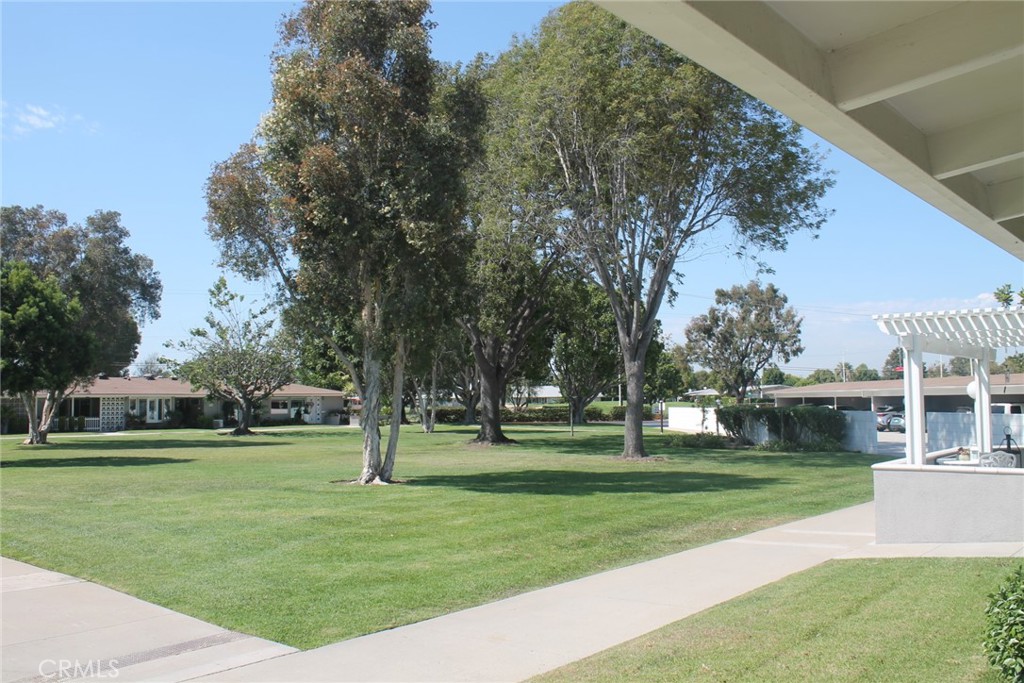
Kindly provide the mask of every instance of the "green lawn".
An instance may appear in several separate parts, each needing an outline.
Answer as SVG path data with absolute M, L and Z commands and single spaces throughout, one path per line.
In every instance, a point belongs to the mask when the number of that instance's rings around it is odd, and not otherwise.
M 409 428 L 403 434 L 396 473 L 404 485 L 361 487 L 332 482 L 354 478 L 359 472 L 360 432 L 343 428 L 268 432 L 257 437 L 235 438 L 195 431 L 89 437 L 53 434 L 51 446 L 28 448 L 7 437 L 2 442 L 2 552 L 6 556 L 85 578 L 223 626 L 304 648 L 416 621 L 528 590 L 869 500 L 873 456 L 672 450 L 657 432 L 648 437 L 651 461 L 624 461 L 615 457 L 622 448 L 620 425 L 579 427 L 573 439 L 564 427 L 508 427 L 519 446 L 491 448 L 468 445 L 474 429 L 449 428 L 428 436 Z
M 1005 580 L 1020 559 L 926 559 L 833 561 L 811 569 L 534 680 L 538 683 L 685 681 L 840 682 L 914 681 L 932 683 L 1000 680 L 996 671 L 989 667 L 981 645 L 986 627 L 984 611 L 990 594 Z

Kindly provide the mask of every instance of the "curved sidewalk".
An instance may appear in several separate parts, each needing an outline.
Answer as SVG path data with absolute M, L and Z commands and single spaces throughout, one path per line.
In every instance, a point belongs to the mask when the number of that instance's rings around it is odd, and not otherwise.
M 927 544 L 875 546 L 872 502 L 527 593 L 438 618 L 302 652 L 239 634 L 218 636 L 234 641 L 206 648 L 212 656 L 215 648 L 249 641 L 253 653 L 209 657 L 203 662 L 188 661 L 195 651 L 120 666 L 118 680 L 289 681 L 519 681 L 594 654 L 777 580 L 835 558 L 916 556 L 1024 556 L 1023 543 L 945 545 Z M 3 682 L 55 680 L 39 676 L 39 658 L 97 660 L 116 658 L 151 646 L 129 643 L 124 636 L 139 638 L 161 623 L 181 625 L 168 630 L 168 641 L 204 643 L 203 639 L 229 632 L 92 584 L 83 584 L 103 594 L 82 604 L 85 613 L 101 623 L 100 614 L 140 613 L 137 619 L 122 619 L 119 627 L 76 625 L 43 609 L 9 609 L 8 592 L 4 596 Z M 43 575 L 63 576 L 32 568 L 40 585 L 24 591 L 58 590 L 63 584 L 43 585 Z M 3 560 L 4 591 L 10 582 L 9 560 Z M 64 610 L 71 609 L 72 595 L 55 601 Z M 26 634 L 17 643 L 10 640 L 13 634 Z M 173 667 L 176 657 L 182 657 L 180 668 Z

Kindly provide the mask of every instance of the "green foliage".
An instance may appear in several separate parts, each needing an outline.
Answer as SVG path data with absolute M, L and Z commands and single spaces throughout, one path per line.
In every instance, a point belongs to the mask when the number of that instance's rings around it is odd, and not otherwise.
M 800 341 L 801 320 L 792 307 L 787 307 L 788 300 L 772 283 L 764 287 L 752 280 L 745 287 L 735 286 L 728 290 L 716 289 L 715 304 L 705 314 L 694 317 L 686 329 L 687 349 L 693 360 L 714 372 L 728 394 L 742 401 L 748 389 L 755 384 L 757 376 L 772 362 L 787 362 L 804 351 Z
M 17 260 L 26 262 L 39 278 L 54 276 L 66 297 L 79 299 L 83 313 L 79 326 L 82 332 L 92 334 L 97 341 L 88 374 L 118 374 L 135 358 L 140 340 L 139 325 L 158 318 L 162 287 L 151 258 L 133 253 L 127 244 L 130 234 L 116 211 L 98 211 L 87 217 L 84 223 L 68 225 L 66 216 L 58 211 L 49 211 L 40 206 L 28 208 L 12 206 L 0 209 L 4 263 Z M 63 391 L 66 387 L 53 386 L 46 389 Z
M 735 439 L 746 442 L 752 441 L 747 431 L 751 423 L 759 423 L 765 426 L 773 440 L 780 441 L 782 445 L 771 447 L 781 450 L 794 450 L 794 444 L 800 444 L 800 450 L 832 451 L 839 450 L 845 431 L 845 418 L 840 411 L 817 406 L 778 407 L 746 404 L 716 408 L 718 423 Z
M 82 308 L 77 299 L 69 297 L 62 291 L 55 277 L 40 278 L 24 262 L 6 262 L 0 273 L 0 371 L 4 393 L 13 396 L 54 388 L 63 389 L 77 380 L 88 375 L 95 359 L 95 342 L 92 334 L 81 329 Z
M 674 434 L 668 438 L 667 445 L 673 448 L 714 449 L 723 449 L 729 447 L 729 442 L 727 438 L 721 435 L 707 432 L 701 432 L 699 433 L 692 433 Z
M 984 642 L 984 648 L 990 662 L 1006 680 L 1017 682 L 1024 680 L 1024 564 L 1017 567 L 996 592 L 989 596 L 990 602 L 985 611 L 988 622 L 988 628 Z
M 624 421 L 626 417 L 627 406 L 613 406 L 609 412 L 609 417 L 610 421 Z M 642 413 L 642 420 L 653 420 L 653 412 L 649 405 L 644 405 Z
M 631 456 L 645 456 L 639 410 L 643 400 L 644 362 L 658 312 L 666 296 L 671 300 L 679 256 L 686 247 L 716 228 L 734 228 L 737 252 L 785 249 L 789 235 L 801 230 L 818 231 L 829 212 L 817 205 L 832 181 L 821 168 L 819 156 L 802 145 L 798 126 L 653 38 L 592 3 L 570 2 L 552 11 L 532 37 L 520 41 L 498 61 L 515 119 L 513 144 L 507 149 L 513 165 L 527 169 L 557 198 L 569 246 L 581 255 L 610 300 L 615 316 L 632 418 L 626 426 L 624 452 Z
M 213 310 L 206 318 L 207 327 L 192 330 L 190 339 L 179 342 L 178 348 L 189 356 L 187 361 L 173 363 L 174 371 L 195 387 L 206 389 L 210 396 L 241 405 L 243 418 L 237 433 L 247 432 L 259 402 L 269 397 L 280 388 L 294 380 L 297 359 L 291 339 L 282 332 L 273 330 L 275 323 L 267 308 L 242 313 L 238 308 L 245 298 L 229 291 L 225 280 L 222 276 L 210 291 L 210 299 Z

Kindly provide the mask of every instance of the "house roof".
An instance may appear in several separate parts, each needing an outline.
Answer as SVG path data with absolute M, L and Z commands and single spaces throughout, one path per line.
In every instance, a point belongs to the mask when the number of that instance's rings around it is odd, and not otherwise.
M 775 398 L 794 398 L 902 396 L 904 391 L 903 379 L 870 381 L 826 383 L 802 387 L 797 387 L 764 392 Z M 925 395 L 966 395 L 967 386 L 974 378 L 970 376 L 952 376 L 937 378 L 924 378 L 923 383 Z M 1024 393 L 1024 374 L 1012 374 L 999 373 L 991 375 L 990 382 L 993 395 L 1005 393 L 1010 394 Z
M 186 381 L 174 378 L 156 377 L 151 379 L 147 377 L 111 377 L 106 379 L 98 378 L 89 386 L 74 392 L 71 396 L 110 397 L 133 396 L 160 397 L 205 397 L 207 392 L 195 389 Z M 288 384 L 274 393 L 274 397 L 295 398 L 303 398 L 313 396 L 324 396 L 345 397 L 345 392 L 299 384 Z

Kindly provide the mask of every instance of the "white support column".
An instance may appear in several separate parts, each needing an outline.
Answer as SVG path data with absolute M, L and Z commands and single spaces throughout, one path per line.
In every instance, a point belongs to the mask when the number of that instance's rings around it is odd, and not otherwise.
M 972 359 L 972 367 L 977 388 L 977 395 L 975 401 L 975 418 L 976 442 L 981 452 L 991 452 L 993 444 L 991 402 L 991 386 L 989 369 L 992 355 L 992 350 L 985 348 L 980 359 Z
M 906 425 L 906 451 L 907 465 L 923 465 L 925 461 L 925 419 L 923 385 L 923 354 L 917 342 L 917 336 L 913 335 L 908 339 L 904 338 L 903 342 L 911 344 L 909 348 L 904 347 L 904 390 Z

